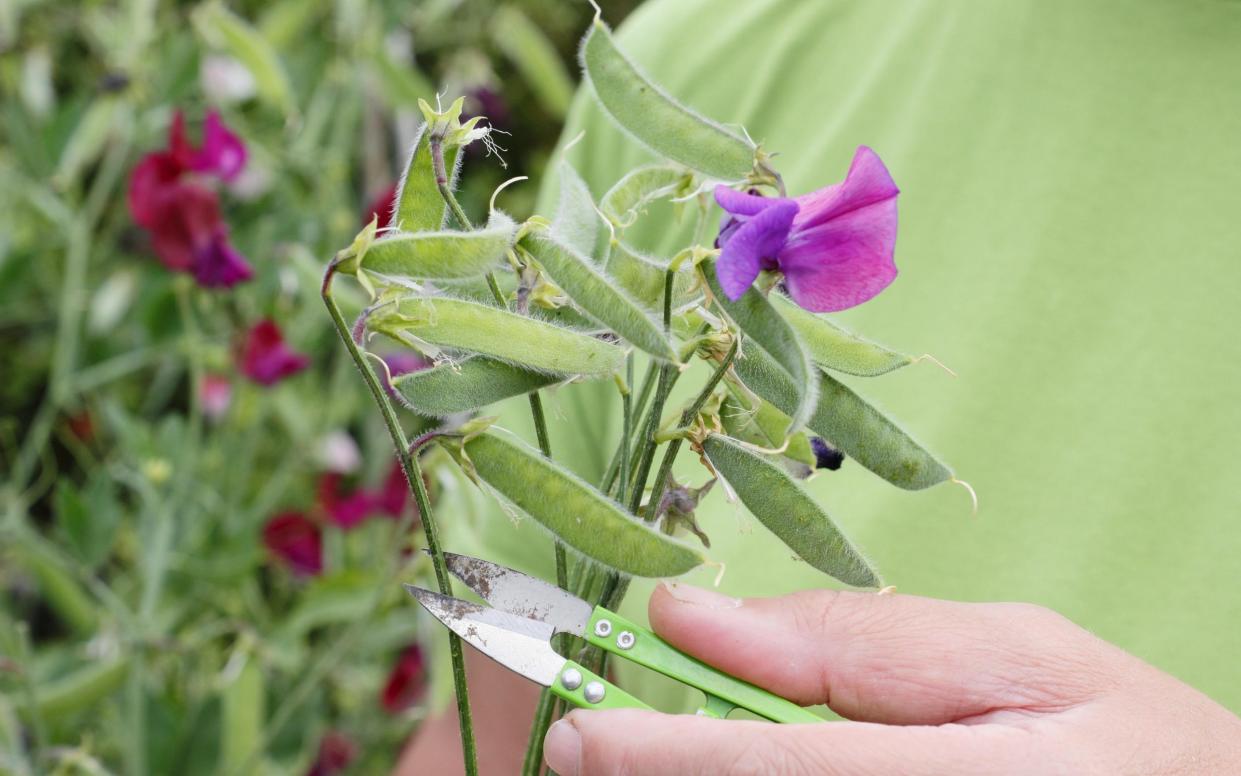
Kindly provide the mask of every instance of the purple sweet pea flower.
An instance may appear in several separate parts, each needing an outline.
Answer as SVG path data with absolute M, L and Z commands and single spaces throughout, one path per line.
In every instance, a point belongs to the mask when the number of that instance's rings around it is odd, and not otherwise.
M 877 154 L 866 146 L 858 148 L 844 182 L 795 198 L 767 198 L 719 186 L 715 190 L 715 199 L 726 212 L 716 245 L 722 249 L 717 265 L 717 277 L 728 299 L 737 300 L 750 288 L 762 270 L 780 271 L 791 298 L 802 307 L 813 312 L 833 312 L 856 306 L 874 297 L 891 283 L 898 272 L 893 260 L 897 223 L 897 188 Z

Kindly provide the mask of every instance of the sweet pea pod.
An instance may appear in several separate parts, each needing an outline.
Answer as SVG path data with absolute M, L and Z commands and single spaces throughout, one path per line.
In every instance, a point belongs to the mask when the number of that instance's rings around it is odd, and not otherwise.
M 674 195 L 687 185 L 692 176 L 682 168 L 661 164 L 654 164 L 640 167 L 628 173 L 609 189 L 600 202 L 600 209 L 618 228 L 628 227 L 650 203 Z
M 597 321 L 587 317 L 569 304 L 558 307 L 548 308 L 533 303 L 531 307 L 537 317 L 545 321 L 557 324 L 586 333 L 598 333 L 604 329 Z M 454 297 L 475 301 L 490 305 L 495 305 L 494 297 L 486 280 L 482 276 L 457 280 L 437 281 L 435 286 Z M 518 280 L 513 272 L 503 272 L 495 275 L 497 284 L 505 298 L 510 300 L 514 298 Z
M 783 468 L 732 439 L 714 434 L 705 439 L 703 449 L 711 463 L 729 484 L 749 511 L 786 545 L 813 567 L 847 584 L 859 587 L 876 587 L 881 583 L 877 573 L 839 530 L 830 517 L 788 474 Z
M 124 682 L 130 666 L 128 656 L 89 663 L 41 684 L 36 690 L 36 710 L 45 721 L 55 723 L 74 714 L 78 714 L 117 691 Z M 30 707 L 23 707 L 28 712 Z
M 789 425 L 789 417 L 768 402 L 758 397 L 748 396 L 735 386 L 728 385 L 728 393 L 720 408 L 721 423 L 729 436 L 763 448 L 776 449 L 782 446 L 781 432 Z M 808 434 L 802 431 L 788 437 L 781 456 L 813 469 L 816 461 Z
M 900 488 L 914 490 L 926 488 L 952 478 L 953 472 L 891 420 L 827 373 L 820 371 L 820 393 L 814 412 L 807 425 L 809 429 L 874 473 Z M 796 387 L 786 373 L 765 354 L 751 350 L 747 358 L 735 362 L 736 373 L 747 387 L 783 411 L 795 407 L 798 397 Z
M 580 57 L 584 72 L 600 104 L 622 128 L 663 157 L 722 181 L 738 181 L 747 177 L 755 167 L 756 147 L 750 140 L 702 116 L 676 101 L 661 88 L 647 79 L 618 48 L 609 28 L 597 16 L 581 45 Z
M 600 234 L 600 215 L 595 211 L 593 197 L 586 183 L 568 161 L 562 161 L 559 166 L 559 183 L 558 204 L 551 228 L 553 233 L 566 245 L 586 257 L 596 258 Z
M 622 241 L 614 240 L 605 265 L 605 272 L 636 300 L 648 309 L 654 311 L 662 311 L 667 267 L 659 262 L 644 256 Z M 673 284 L 673 309 L 680 309 L 700 298 L 692 268 L 684 266 L 675 274 Z
M 458 413 L 472 411 L 504 399 L 529 393 L 560 381 L 560 377 L 530 370 L 483 356 L 475 356 L 456 363 L 444 364 L 410 373 L 394 378 L 392 384 L 399 397 L 415 412 L 430 417 L 445 417 Z
M 240 666 L 232 665 L 236 672 L 222 689 L 220 702 L 221 710 L 221 721 L 220 773 L 253 774 L 259 772 L 258 763 L 250 763 L 250 755 L 261 746 L 266 698 L 264 677 L 256 656 L 252 652 L 232 658 L 241 661 Z
M 405 172 L 398 186 L 393 224 L 403 231 L 441 230 L 446 219 L 447 207 L 438 189 L 433 168 L 428 132 L 428 124 L 424 123 L 417 134 Z M 460 167 L 460 146 L 452 145 L 444 149 L 445 168 L 449 179 L 448 184 L 450 189 L 455 189 Z
M 527 316 L 523 316 L 486 304 L 447 297 L 425 297 L 409 296 L 377 309 L 368 320 L 368 327 L 398 341 L 415 344 L 420 341 L 434 345 L 487 355 L 530 369 L 559 375 L 616 373 L 623 367 L 625 352 L 622 348 L 591 336 Z
M 512 245 L 516 230 L 515 222 L 501 213 L 494 213 L 486 228 L 473 231 L 426 231 L 393 233 L 375 241 L 363 253 L 361 259 L 342 263 L 338 268 L 340 272 L 353 273 L 359 270 L 390 276 L 432 280 L 455 279 L 482 275 L 496 267 Z
M 853 334 L 839 327 L 828 319 L 805 310 L 781 294 L 772 293 L 770 297 L 777 309 L 797 332 L 813 360 L 820 365 L 839 372 L 861 376 L 879 376 L 907 365 L 915 361 L 911 356 L 897 352 Z
M 786 406 L 765 396 L 790 416 L 790 427 L 785 431 L 786 436 L 801 429 L 813 413 L 818 393 L 818 373 L 800 339 L 787 322 L 755 288 L 751 288 L 735 302 L 728 299 L 718 282 L 714 262 L 706 262 L 699 268 L 717 302 L 747 337 L 738 364 L 759 356 L 765 356 L 780 368 L 793 388 L 794 401 Z
M 677 361 L 676 350 L 658 322 L 614 281 L 603 274 L 587 258 L 561 242 L 552 233 L 528 236 L 520 243 L 541 265 L 554 282 L 586 313 L 612 329 L 616 334 L 652 356 L 667 361 Z
M 704 558 L 694 547 L 656 531 L 626 512 L 620 505 L 583 480 L 509 433 L 495 427 L 463 443 L 463 465 L 507 500 L 531 516 L 566 544 L 600 563 L 628 574 L 645 577 L 667 577 L 680 575 L 703 563 Z

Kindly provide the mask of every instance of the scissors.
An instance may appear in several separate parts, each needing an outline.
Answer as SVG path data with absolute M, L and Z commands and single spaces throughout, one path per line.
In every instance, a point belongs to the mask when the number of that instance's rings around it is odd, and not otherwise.
M 556 653 L 549 642 L 554 633 L 569 633 L 618 657 L 649 668 L 705 693 L 706 701 L 697 714 L 721 719 L 739 707 L 771 721 L 783 723 L 823 723 L 823 718 L 787 700 L 714 669 L 673 648 L 650 631 L 605 608 L 588 603 L 547 582 L 485 560 L 451 553 L 444 553 L 448 570 L 491 606 L 483 606 L 407 584 L 406 589 L 442 624 L 502 666 L 548 688 L 557 696 L 578 707 L 595 709 L 652 708 L 581 664 Z

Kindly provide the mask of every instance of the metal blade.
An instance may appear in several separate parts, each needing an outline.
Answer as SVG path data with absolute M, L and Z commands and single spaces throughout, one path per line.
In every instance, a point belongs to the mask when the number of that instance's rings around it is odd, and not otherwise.
M 406 584 L 405 588 L 438 620 L 476 648 L 508 669 L 544 686 L 550 686 L 566 661 L 551 648 L 549 641 L 553 633 L 552 627 L 545 623 L 516 616 Z
M 551 584 L 539 579 L 485 560 L 451 553 L 444 553 L 449 571 L 492 606 L 514 615 L 548 623 L 558 632 L 582 636 L 593 612 L 593 606 Z

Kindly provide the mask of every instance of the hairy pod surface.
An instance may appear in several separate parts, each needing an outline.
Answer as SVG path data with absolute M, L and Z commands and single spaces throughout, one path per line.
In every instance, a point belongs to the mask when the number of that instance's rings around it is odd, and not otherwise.
M 610 30 L 601 20 L 596 19 L 582 42 L 580 57 L 584 72 L 603 108 L 623 129 L 663 157 L 723 181 L 738 181 L 747 177 L 754 168 L 757 149 L 751 141 L 681 104 L 644 76 L 618 48 Z
M 711 463 L 729 484 L 749 511 L 786 545 L 813 567 L 847 584 L 859 587 L 876 587 L 881 583 L 877 573 L 841 532 L 828 515 L 789 475 L 781 466 L 746 448 L 735 440 L 713 434 L 706 439 L 703 449 Z
M 763 356 L 782 370 L 792 391 L 793 402 L 783 405 L 765 396 L 790 416 L 790 425 L 784 436 L 790 435 L 804 427 L 814 411 L 818 394 L 819 374 L 802 342 L 793 329 L 758 290 L 752 287 L 736 302 L 729 300 L 720 287 L 713 262 L 706 262 L 700 266 L 700 270 L 718 304 L 746 336 L 737 366 L 750 359 Z
M 830 375 L 820 371 L 820 392 L 816 407 L 808 423 L 809 429 L 874 473 L 896 486 L 908 490 L 924 489 L 949 479 L 954 475 L 947 466 L 915 440 L 897 424 Z M 795 406 L 798 398 L 796 387 L 783 369 L 764 354 L 751 353 L 749 358 L 735 362 L 736 373 L 748 388 L 783 411 Z
M 392 233 L 372 243 L 358 262 L 350 268 L 396 277 L 433 280 L 449 280 L 483 275 L 497 266 L 512 246 L 516 231 L 516 224 L 506 215 L 495 212 L 486 228 L 473 231 L 425 231 Z M 349 271 L 343 264 L 340 270 Z
M 520 243 L 540 263 L 551 278 L 582 310 L 608 327 L 619 336 L 655 358 L 667 361 L 677 361 L 677 351 L 654 317 L 627 293 L 620 284 L 605 275 L 586 257 L 559 241 L 552 234 L 530 235 Z
M 600 202 L 600 210 L 616 226 L 622 229 L 630 225 L 653 202 L 673 196 L 687 183 L 691 176 L 687 171 L 680 167 L 662 164 L 640 166 L 626 174 L 606 192 Z
M 622 241 L 614 240 L 605 263 L 605 272 L 637 301 L 650 311 L 662 311 L 667 269 L 665 264 L 644 256 Z M 675 273 L 673 284 L 673 310 L 680 310 L 702 297 L 692 267 L 684 266 Z
M 551 227 L 553 234 L 563 243 L 584 256 L 596 259 L 602 223 L 599 213 L 595 210 L 593 197 L 586 183 L 568 161 L 559 164 L 559 182 L 558 203 Z
M 506 499 L 535 519 L 565 543 L 592 559 L 625 573 L 645 577 L 665 577 L 681 575 L 701 564 L 705 559 L 695 548 L 649 527 L 595 488 L 508 432 L 493 428 L 464 442 L 463 451 L 474 473 Z
M 559 382 L 562 378 L 547 373 L 533 371 L 485 356 L 474 356 L 455 363 L 447 363 L 392 378 L 392 386 L 411 410 L 428 417 L 446 417 L 454 414 L 476 410 L 501 400 L 529 393 Z
M 763 448 L 779 449 L 786 440 L 788 442 L 780 455 L 814 469 L 816 461 L 809 437 L 804 431 L 798 432 L 782 440 L 781 434 L 789 425 L 789 417 L 769 402 L 757 396 L 748 396 L 735 386 L 729 385 L 729 391 L 720 408 L 721 423 L 729 436 Z
M 410 232 L 443 229 L 447 214 L 447 206 L 439 191 L 433 167 L 429 138 L 428 126 L 425 122 L 418 132 L 404 173 L 398 186 L 392 224 L 403 231 Z M 449 189 L 455 189 L 459 173 L 460 146 L 444 147 L 444 160 Z
M 373 313 L 368 321 L 369 328 L 406 344 L 425 343 L 489 356 L 534 370 L 560 375 L 584 374 L 589 375 L 612 374 L 623 368 L 625 352 L 621 347 L 582 333 L 534 318 L 516 314 L 488 304 L 447 297 L 420 297 L 410 296 L 384 306 Z
M 849 332 L 824 317 L 803 309 L 782 294 L 774 293 L 770 296 L 774 305 L 799 335 L 812 359 L 821 366 L 840 372 L 860 376 L 876 376 L 888 373 L 912 363 L 914 359 L 910 356 L 890 349 Z

